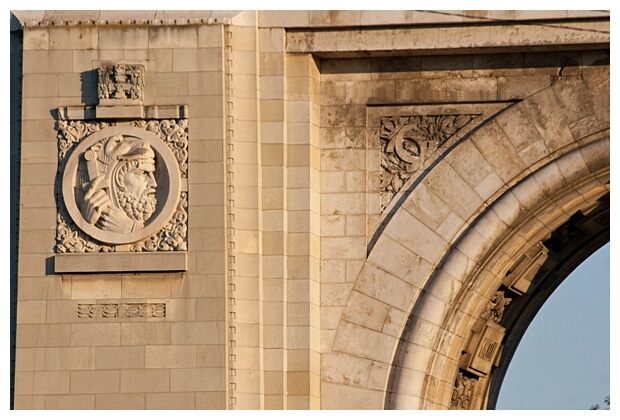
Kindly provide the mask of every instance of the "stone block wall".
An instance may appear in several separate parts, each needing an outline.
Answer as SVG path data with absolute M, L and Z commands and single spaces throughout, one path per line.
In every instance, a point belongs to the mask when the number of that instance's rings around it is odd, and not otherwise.
M 226 267 L 226 223 L 224 85 L 224 33 L 222 25 L 167 27 L 138 26 L 114 26 L 40 27 L 24 30 L 21 159 L 19 277 L 15 395 L 15 408 L 148 409 L 226 409 Z M 187 271 L 182 273 L 148 272 L 122 273 L 77 273 L 55 274 L 53 262 L 56 231 L 55 183 L 58 151 L 57 138 L 58 108 L 97 105 L 96 69 L 106 62 L 140 62 L 146 66 L 144 106 L 187 105 L 189 112 L 189 205 Z M 132 304 L 165 305 L 165 315 L 124 317 L 118 308 Z M 96 310 L 103 305 L 116 305 L 118 317 L 106 318 Z M 89 304 L 89 315 L 82 313 Z
M 449 408 L 461 350 L 470 331 L 468 323 L 447 327 L 442 322 L 492 237 L 511 223 L 487 211 L 501 196 L 536 170 L 541 184 L 576 180 L 541 167 L 562 155 L 583 153 L 600 185 L 585 200 L 595 200 L 609 188 L 604 160 L 608 133 L 609 50 L 604 15 L 585 11 L 568 28 L 564 26 L 576 13 L 551 10 L 532 17 L 528 12 L 337 11 L 206 12 L 90 11 L 78 19 L 77 12 L 25 12 L 23 31 L 12 34 L 17 53 L 13 55 L 11 116 L 12 226 L 17 294 L 14 408 L 19 409 L 246 409 Z M 145 66 L 143 107 L 151 113 L 174 109 L 188 119 L 187 250 L 178 253 L 180 266 L 165 269 L 172 260 L 161 254 L 123 253 L 116 263 L 104 252 L 91 253 L 91 261 L 59 269 L 57 254 L 59 122 L 70 114 L 91 121 L 98 105 L 97 68 L 110 63 L 138 63 Z M 416 150 L 395 144 L 396 126 L 427 127 L 428 140 Z M 475 293 L 476 303 L 465 309 L 472 323 L 497 286 L 490 280 Z M 426 362 L 444 356 L 441 373 Z M 105 119 L 123 127 L 136 118 Z M 570 116 L 570 124 L 560 124 L 557 109 Z M 553 184 L 546 193 L 549 198 L 565 187 Z M 518 258 L 507 251 L 500 263 L 507 264 Z M 423 395 L 426 385 L 439 387 L 435 395 Z M 414 308 L 423 315 L 413 323 Z M 532 207 L 547 199 L 535 196 Z M 438 131 L 446 137 L 433 143 Z M 554 24 L 535 24 L 543 18 Z M 164 269 L 151 270 L 154 261 Z
M 561 124 L 560 109 L 572 117 L 567 121 L 593 119 L 595 95 L 580 103 L 584 87 L 575 80 L 582 79 L 588 87 L 599 91 L 607 70 L 606 51 L 420 56 L 416 57 L 328 58 L 321 59 L 321 348 L 322 408 L 396 407 L 401 408 L 449 408 L 454 377 L 441 378 L 445 391 L 438 405 L 420 405 L 429 382 L 429 368 L 422 362 L 430 358 L 429 343 L 440 332 L 451 308 L 445 303 L 463 290 L 461 283 L 450 278 L 448 286 L 423 285 L 428 278 L 440 284 L 440 260 L 433 257 L 448 251 L 477 212 L 517 182 L 529 168 L 534 171 L 549 160 L 548 153 L 560 154 L 588 136 L 604 135 L 592 124 L 586 134 L 570 128 L 583 123 Z M 468 135 L 456 148 L 442 147 L 416 170 L 385 207 L 382 198 L 384 191 L 386 142 L 383 121 L 413 115 L 443 115 L 452 114 L 478 114 L 485 121 L 481 127 L 470 126 Z M 390 349 L 398 338 L 408 341 L 409 350 L 398 365 L 392 365 Z M 428 312 L 412 326 L 407 324 L 411 301 L 428 307 Z M 471 233 L 487 248 L 493 242 L 487 238 L 503 221 L 480 228 L 484 235 Z M 471 267 L 483 259 L 483 254 L 467 255 L 475 240 L 458 246 Z M 385 399 L 385 390 L 395 377 L 401 393 L 397 404 Z M 561 98 L 570 91 L 580 110 L 569 111 Z M 524 117 L 524 108 L 529 115 L 542 115 L 537 130 Z M 445 361 L 456 369 L 460 353 Z M 546 102 L 535 113 L 529 102 Z M 410 328 L 412 336 L 402 337 L 403 328 Z M 607 118 L 597 113 L 598 127 Z M 476 404 L 483 404 L 484 395 L 477 395 Z M 411 370 L 399 369 L 402 364 L 411 365 Z M 462 336 L 454 340 L 467 340 L 467 330 Z
M 321 299 L 323 352 L 331 348 L 334 332 L 342 316 L 340 308 L 344 306 L 366 258 L 376 240 L 375 235 L 391 210 L 381 211 L 381 150 L 383 146 L 380 131 L 380 118 L 402 115 L 484 112 L 470 107 L 472 103 L 482 102 L 502 104 L 494 112 L 550 86 L 558 79 L 557 70 L 564 62 L 563 74 L 582 75 L 592 79 L 598 71 L 591 63 L 605 60 L 606 52 L 500 54 L 392 58 L 388 57 L 323 59 L 321 63 L 321 256 Z M 478 171 L 468 174 L 467 184 L 477 185 L 477 190 L 458 186 L 456 178 L 449 174 L 435 183 L 443 185 L 441 198 L 420 186 L 419 197 L 413 205 L 433 209 L 433 218 L 424 222 L 430 231 L 420 230 L 421 238 L 436 233 L 448 240 L 455 232 L 453 228 L 460 217 L 458 213 L 441 213 L 439 202 L 451 195 L 458 195 L 462 206 L 478 206 L 501 184 L 511 178 L 510 159 L 503 159 L 504 166 L 496 168 L 500 173 L 506 172 L 504 181 L 485 169 L 488 164 L 475 148 L 446 157 L 455 168 L 467 160 L 479 159 Z M 535 164 L 541 145 L 523 144 L 516 145 L 525 164 Z M 495 136 L 493 141 L 499 155 L 509 152 L 500 148 L 499 137 Z

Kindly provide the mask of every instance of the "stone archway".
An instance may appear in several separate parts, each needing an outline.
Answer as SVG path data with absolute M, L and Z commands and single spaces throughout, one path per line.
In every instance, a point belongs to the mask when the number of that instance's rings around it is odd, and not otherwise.
M 570 271 L 608 240 L 609 228 L 608 185 L 600 182 L 600 177 L 608 176 L 608 168 L 602 167 L 593 174 L 581 173 L 575 185 L 559 190 L 555 196 L 542 198 L 538 201 L 531 201 L 532 207 L 527 208 L 509 195 L 490 206 L 471 228 L 446 255 L 429 281 L 426 292 L 436 297 L 445 295 L 449 306 L 432 345 L 425 380 L 422 388 L 423 408 L 463 408 L 478 409 L 488 407 L 490 377 L 494 378 L 492 402 L 496 400 L 502 377 L 497 372 L 505 372 L 507 364 L 527 326 L 544 302 Z M 433 300 L 421 299 L 413 310 L 396 354 L 386 408 L 399 408 L 399 390 L 403 376 L 400 371 L 409 369 L 418 356 L 414 345 L 420 341 L 412 336 L 436 310 Z M 519 192 L 509 191 L 513 195 L 537 190 L 535 174 L 520 182 Z M 559 165 L 581 151 L 575 151 L 554 162 Z M 604 148 L 604 139 L 588 146 L 594 148 Z M 574 232 L 577 221 L 587 228 Z M 567 241 L 575 241 L 570 250 L 563 248 Z M 462 386 L 463 396 L 456 391 L 461 380 Z M 478 263 L 463 265 L 464 258 Z M 460 283 L 459 290 L 448 289 L 456 283 Z M 502 226 L 491 233 L 489 226 Z M 471 395 L 465 395 L 467 386 L 471 387 Z M 481 240 L 481 231 L 489 234 Z M 582 196 L 582 191 L 588 191 L 588 197 Z M 501 224 L 512 219 L 512 224 Z M 519 195 L 525 202 L 526 195 Z M 461 240 L 468 245 L 461 246 Z
M 504 315 L 502 323 L 508 328 L 504 342 L 504 346 L 498 366 L 491 374 L 487 399 L 487 408 L 492 409 L 496 406 L 503 381 L 508 368 L 522 337 L 539 310 L 560 284 L 583 262 L 610 240 L 610 219 L 609 192 L 599 199 L 595 208 L 587 207 L 583 210 L 577 212 L 566 222 L 557 229 L 547 243 L 554 258 L 548 258 L 537 273 L 535 279 L 538 283 L 536 293 L 524 295 L 517 301 L 513 302 Z
M 579 78 L 563 79 L 505 110 L 462 139 L 448 153 L 415 181 L 405 184 L 398 208 L 392 208 L 389 222 L 383 227 L 353 288 L 335 336 L 331 352 L 323 355 L 322 364 L 369 365 L 371 379 L 363 383 L 350 383 L 323 393 L 324 409 L 346 396 L 356 408 L 435 409 L 493 407 L 507 364 L 530 320 L 553 290 L 577 264 L 608 240 L 609 144 L 609 102 L 604 93 L 610 79 L 589 86 Z M 587 246 L 560 253 L 559 243 L 577 222 L 590 226 L 576 236 Z

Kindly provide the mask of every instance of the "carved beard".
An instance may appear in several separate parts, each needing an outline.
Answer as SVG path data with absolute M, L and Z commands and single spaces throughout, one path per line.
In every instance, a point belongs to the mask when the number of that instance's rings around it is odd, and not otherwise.
M 124 190 L 119 192 L 118 196 L 119 204 L 130 218 L 139 222 L 143 223 L 147 221 L 155 211 L 157 200 L 154 195 L 149 195 L 146 189 L 136 203 L 136 198 L 131 195 L 127 190 Z

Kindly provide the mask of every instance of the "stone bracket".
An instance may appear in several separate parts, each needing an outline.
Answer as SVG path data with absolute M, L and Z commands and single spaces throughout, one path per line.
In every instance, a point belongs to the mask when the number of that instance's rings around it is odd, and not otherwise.
M 518 259 L 507 273 L 503 283 L 508 289 L 516 293 L 521 294 L 527 293 L 538 271 L 548 257 L 548 250 L 541 242 L 529 249 Z
M 480 329 L 476 328 L 470 341 L 466 351 L 462 355 L 460 363 L 460 368 L 480 377 L 485 377 L 491 372 L 491 368 L 496 365 L 501 355 L 502 345 L 502 341 L 505 334 L 505 328 L 504 328 L 492 321 L 487 321 Z
M 92 273 L 103 272 L 107 273 L 116 272 L 178 272 L 187 271 L 187 252 L 170 252 L 148 253 L 122 252 L 110 252 L 108 253 L 98 252 L 92 253 L 72 253 L 58 254 L 54 255 L 54 273 L 58 274 L 81 273 Z

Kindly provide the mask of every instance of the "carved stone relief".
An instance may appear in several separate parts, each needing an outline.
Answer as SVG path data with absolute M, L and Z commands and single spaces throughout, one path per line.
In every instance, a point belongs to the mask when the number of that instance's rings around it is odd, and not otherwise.
M 130 64 L 119 63 L 112 65 L 100 67 L 98 71 L 98 96 L 100 100 L 116 99 L 142 100 L 144 87 L 144 66 L 139 64 Z
M 482 318 L 484 318 L 493 321 L 499 324 L 503 317 L 504 312 L 505 308 L 513 299 L 505 297 L 505 292 L 501 290 L 496 292 L 493 298 L 484 312 L 483 311 Z
M 83 155 L 85 169 L 79 170 L 81 178 L 78 182 L 81 186 L 80 197 L 76 197 L 82 217 L 89 223 L 104 231 L 123 233 L 130 233 L 144 228 L 145 222 L 149 220 L 155 210 L 157 202 L 156 194 L 157 184 L 154 176 L 156 168 L 153 148 L 147 143 L 139 139 L 119 134 L 100 140 L 86 150 Z
M 162 120 L 146 121 L 140 120 L 124 126 L 114 126 L 99 122 L 59 121 L 59 169 L 57 182 L 62 179 L 62 195 L 57 195 L 58 212 L 57 221 L 57 252 L 164 251 L 179 251 L 187 249 L 187 194 L 186 187 L 187 169 L 188 127 L 187 120 Z
M 125 317 L 132 318 L 139 317 L 143 318 L 156 317 L 166 317 L 166 303 L 113 303 L 111 304 L 77 304 L 77 314 L 78 318 L 120 318 Z
M 450 409 L 457 410 L 468 410 L 472 397 L 474 388 L 478 380 L 478 379 L 465 376 L 462 372 L 458 372 L 455 383 L 455 387 L 452 396 Z
M 109 246 L 94 242 L 80 233 L 69 215 L 63 202 L 61 194 L 57 191 L 56 198 L 58 213 L 57 212 L 56 245 L 55 250 L 57 253 L 74 252 L 109 252 L 114 250 L 114 247 Z M 64 170 L 68 155 L 82 139 L 92 134 L 108 127 L 114 126 L 114 123 L 100 122 L 70 121 L 62 120 L 58 122 L 58 170 L 56 180 L 56 185 L 61 187 Z
M 385 210 L 395 195 L 423 163 L 430 156 L 450 138 L 478 115 L 438 115 L 387 117 L 381 118 L 380 132 L 381 148 L 381 182 L 380 186 L 381 194 L 381 213 Z

